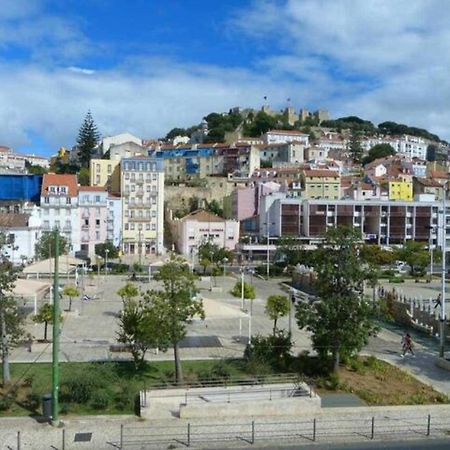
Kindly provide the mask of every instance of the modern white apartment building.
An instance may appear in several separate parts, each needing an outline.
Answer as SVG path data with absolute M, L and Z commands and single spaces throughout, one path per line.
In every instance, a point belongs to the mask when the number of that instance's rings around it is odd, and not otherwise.
M 81 246 L 80 233 L 80 218 L 78 204 L 78 195 L 77 176 L 70 174 L 58 174 L 50 173 L 44 175 L 40 199 L 41 209 L 42 231 L 50 231 L 54 229 L 59 229 L 61 234 L 68 240 L 71 255 L 80 250 Z
M 266 144 L 274 144 L 283 143 L 296 142 L 302 144 L 307 147 L 309 144 L 309 135 L 296 130 L 270 130 L 263 135 L 263 139 Z
M 136 255 L 141 259 L 145 256 L 163 253 L 163 245 L 164 213 L 163 209 L 164 195 L 164 172 L 163 161 L 155 158 L 145 157 L 124 158 L 121 163 L 122 226 L 122 249 L 125 255 Z

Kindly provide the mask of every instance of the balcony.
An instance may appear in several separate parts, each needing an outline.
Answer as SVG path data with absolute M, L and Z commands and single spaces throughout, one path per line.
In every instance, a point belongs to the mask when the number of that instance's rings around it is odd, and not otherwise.
M 89 225 L 83 224 L 81 227 L 82 230 L 89 230 Z
M 142 217 L 130 217 L 129 219 L 128 217 L 129 222 L 150 222 L 151 220 L 150 218 Z

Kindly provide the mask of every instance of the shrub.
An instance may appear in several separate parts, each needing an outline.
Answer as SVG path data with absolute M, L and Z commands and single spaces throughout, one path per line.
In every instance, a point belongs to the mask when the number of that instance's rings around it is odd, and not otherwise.
M 23 380 L 23 385 L 29 387 L 31 387 L 33 385 L 34 379 L 34 375 L 33 374 L 26 376 Z
M 127 410 L 132 410 L 134 405 L 134 398 L 136 393 L 133 390 L 129 385 L 123 385 L 120 389 L 116 396 L 115 402 L 117 409 L 124 411 Z
M 267 375 L 272 373 L 272 369 L 271 365 L 267 362 L 257 358 L 252 358 L 247 361 L 246 366 L 246 371 L 251 375 L 260 377 L 264 377 L 264 375 Z
M 36 410 L 39 408 L 41 399 L 40 400 L 40 395 L 34 392 L 32 392 L 27 394 L 26 401 L 27 407 L 32 410 Z
M 110 399 L 108 391 L 105 389 L 99 389 L 93 393 L 91 399 L 90 404 L 94 409 L 99 410 L 104 409 L 108 406 Z
M 8 395 L 3 395 L 0 399 L 0 411 L 8 411 L 12 405 L 14 400 L 12 396 L 7 394 Z
M 220 360 L 216 362 L 215 362 L 211 369 L 210 373 L 212 378 L 227 380 L 231 378 L 231 370 L 229 365 L 226 361 Z
M 289 334 L 283 330 L 279 330 L 275 335 L 270 335 L 266 337 L 262 336 L 254 336 L 252 340 L 252 344 L 247 346 L 244 353 L 244 358 L 248 361 L 254 359 L 267 362 L 271 367 L 272 369 L 285 371 L 289 366 L 292 360 L 290 352 L 291 352 L 292 343 Z

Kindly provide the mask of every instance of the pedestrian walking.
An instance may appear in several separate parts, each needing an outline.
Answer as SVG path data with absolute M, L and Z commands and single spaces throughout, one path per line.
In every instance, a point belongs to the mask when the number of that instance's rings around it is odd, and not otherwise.
M 407 332 L 403 337 L 401 342 L 402 344 L 402 352 L 401 357 L 405 356 L 407 352 L 410 352 L 413 357 L 415 357 L 415 354 L 413 350 L 414 345 L 412 339 L 411 335 Z

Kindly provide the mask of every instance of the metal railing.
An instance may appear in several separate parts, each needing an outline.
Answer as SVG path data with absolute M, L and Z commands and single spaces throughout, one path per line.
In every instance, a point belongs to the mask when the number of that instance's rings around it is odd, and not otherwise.
M 128 449 L 156 446 L 180 444 L 189 447 L 197 444 L 230 441 L 245 442 L 249 444 L 253 444 L 258 441 L 297 440 L 302 439 L 307 442 L 348 440 L 361 441 L 378 439 L 382 440 L 397 439 L 406 437 L 415 438 L 425 438 L 431 436 L 447 436 L 450 432 L 450 417 L 446 417 L 426 415 L 419 415 L 412 417 L 391 417 L 387 416 L 355 417 L 339 419 L 329 418 L 307 418 L 298 420 L 265 422 L 261 421 L 250 421 L 238 423 L 190 423 L 159 426 L 148 425 L 136 426 L 122 425 L 120 431 L 120 441 L 118 447 L 122 449 Z

